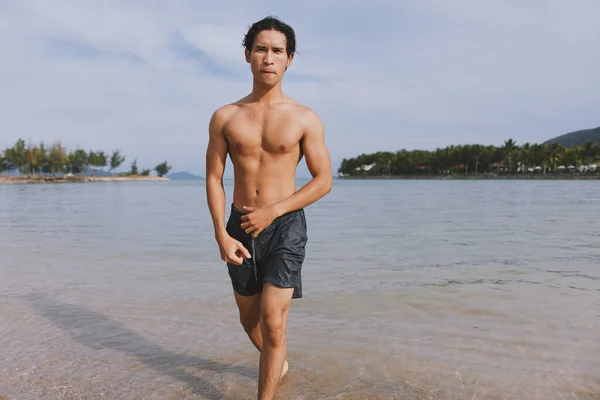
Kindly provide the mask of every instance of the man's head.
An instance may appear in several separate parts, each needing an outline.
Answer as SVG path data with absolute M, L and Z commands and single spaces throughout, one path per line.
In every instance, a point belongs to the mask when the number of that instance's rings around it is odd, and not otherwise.
M 283 76 L 284 72 L 291 63 L 296 51 L 296 42 L 294 30 L 288 25 L 274 17 L 267 17 L 253 24 L 249 29 L 245 36 L 243 44 L 245 48 L 246 61 L 250 63 L 252 72 L 255 78 L 265 83 L 277 84 Z

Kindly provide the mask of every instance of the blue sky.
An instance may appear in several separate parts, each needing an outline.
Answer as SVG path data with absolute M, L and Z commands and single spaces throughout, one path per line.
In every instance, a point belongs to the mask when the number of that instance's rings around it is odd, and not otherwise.
M 166 159 L 176 170 L 186 170 L 203 175 L 208 121 L 214 109 L 245 96 L 251 89 L 251 76 L 240 46 L 246 29 L 253 22 L 267 15 L 277 15 L 296 29 L 299 52 L 284 79 L 285 93 L 318 112 L 324 121 L 334 172 L 343 158 L 366 152 L 421 148 L 426 149 L 466 143 L 500 144 L 508 137 L 520 142 L 539 142 L 570 131 L 600 126 L 600 23 L 600 3 L 596 0 L 484 0 L 401 0 L 276 2 L 272 1 L 155 1 L 105 0 L 101 2 L 0 0 L 0 88 L 1 122 L 0 149 L 13 144 L 20 137 L 35 143 L 61 141 L 69 148 L 121 150 L 127 155 L 126 167 L 137 157 L 140 168 L 150 167 Z M 298 176 L 309 176 L 303 161 Z

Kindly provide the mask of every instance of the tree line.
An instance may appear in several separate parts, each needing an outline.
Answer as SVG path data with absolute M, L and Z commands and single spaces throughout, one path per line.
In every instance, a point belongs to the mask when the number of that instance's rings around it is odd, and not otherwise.
M 405 149 L 395 152 L 379 152 L 368 154 L 362 154 L 354 158 L 343 159 L 337 173 L 351 176 L 431 174 L 444 175 L 459 173 L 469 175 L 485 173 L 502 173 L 511 174 L 541 171 L 545 172 L 554 172 L 587 166 L 595 162 L 600 155 L 600 138 L 597 143 L 589 141 L 577 147 L 568 148 L 558 143 L 546 144 L 526 143 L 520 146 L 512 139 L 507 139 L 502 146 L 474 144 L 470 145 L 453 145 L 432 151 L 422 150 L 414 150 L 410 151 Z
M 108 172 L 110 173 L 118 168 L 125 162 L 126 158 L 119 150 L 115 150 L 111 153 L 107 153 L 102 150 L 97 151 L 78 149 L 69 152 L 59 141 L 47 146 L 42 142 L 38 144 L 26 144 L 23 139 L 18 139 L 14 146 L 7 148 L 0 153 L 0 173 L 16 171 L 22 174 L 35 175 L 57 175 L 69 173 L 76 174 L 86 173 L 90 167 L 98 168 L 103 172 L 105 167 L 109 167 Z M 121 175 L 135 175 L 148 176 L 152 170 L 143 168 L 140 172 L 135 159 L 132 164 L 129 171 Z M 166 161 L 155 166 L 154 169 L 160 177 L 168 174 L 172 167 Z

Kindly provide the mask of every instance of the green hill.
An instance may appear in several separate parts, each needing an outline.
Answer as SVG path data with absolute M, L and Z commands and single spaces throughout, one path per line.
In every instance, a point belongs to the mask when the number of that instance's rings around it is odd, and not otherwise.
M 581 130 L 569 133 L 556 137 L 545 142 L 542 144 L 547 144 L 558 143 L 566 147 L 576 147 L 584 144 L 585 142 L 590 141 L 597 144 L 600 139 L 600 127 L 591 129 Z

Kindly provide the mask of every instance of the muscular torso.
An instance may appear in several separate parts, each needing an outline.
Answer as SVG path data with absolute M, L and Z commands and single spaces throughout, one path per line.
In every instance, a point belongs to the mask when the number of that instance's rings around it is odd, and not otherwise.
M 260 207 L 272 204 L 291 195 L 296 191 L 295 178 L 296 168 L 303 155 L 301 144 L 304 130 L 301 105 L 283 103 L 272 105 L 242 104 L 232 105 L 233 109 L 230 117 L 223 128 L 223 134 L 228 144 L 228 149 L 234 168 L 234 187 L 233 202 L 235 207 L 241 210 L 243 206 Z

